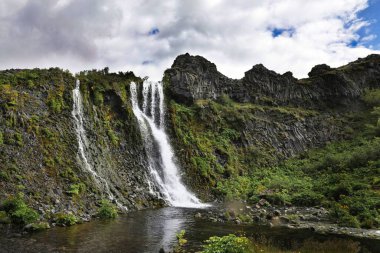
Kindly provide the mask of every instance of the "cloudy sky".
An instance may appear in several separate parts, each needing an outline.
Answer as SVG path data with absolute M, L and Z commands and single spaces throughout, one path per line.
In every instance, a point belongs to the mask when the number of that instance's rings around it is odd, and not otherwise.
M 170 66 L 177 55 L 188 52 L 194 55 L 202 55 L 217 65 L 220 71 L 230 77 L 241 78 L 254 64 L 262 63 L 267 67 L 281 73 L 290 70 L 298 77 L 305 77 L 314 64 L 326 63 L 332 66 L 338 66 L 372 53 L 380 53 L 380 21 L 376 20 L 380 9 L 380 0 L 201 0 L 0 0 L 0 69 L 13 68 L 24 68 L 57 66 L 75 72 L 86 69 L 109 67 L 111 71 L 130 70 L 141 76 L 149 76 L 153 79 L 161 79 L 163 71 Z

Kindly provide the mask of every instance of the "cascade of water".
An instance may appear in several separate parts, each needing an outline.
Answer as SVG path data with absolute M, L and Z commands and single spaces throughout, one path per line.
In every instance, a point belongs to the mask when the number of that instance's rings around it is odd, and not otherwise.
M 141 133 L 142 133 L 149 161 L 149 170 L 156 184 L 168 203 L 173 206 L 190 207 L 202 207 L 207 205 L 201 203 L 195 195 L 187 190 L 185 186 L 181 181 L 177 167 L 174 161 L 174 154 L 171 147 L 164 129 L 164 96 L 161 83 L 146 82 L 143 83 L 143 101 L 141 110 L 138 104 L 137 88 L 135 83 L 131 83 L 130 88 L 132 105 L 134 114 L 138 121 Z M 148 114 L 148 108 L 150 105 L 150 117 Z M 156 118 L 156 114 L 159 114 L 159 119 Z M 150 101 L 148 93 L 151 92 Z M 159 107 L 157 107 L 157 99 Z
M 84 126 L 83 107 L 82 97 L 80 91 L 80 81 L 76 79 L 76 88 L 72 91 L 73 97 L 73 108 L 72 115 L 74 119 L 75 125 L 75 129 L 78 142 L 78 154 L 81 160 L 86 171 L 88 171 L 93 177 L 98 185 L 104 189 L 107 195 L 110 200 L 115 202 L 119 208 L 126 210 L 128 209 L 118 202 L 114 195 L 112 193 L 108 184 L 108 182 L 95 171 L 89 161 L 90 157 L 86 151 L 88 148 L 88 141 L 86 133 Z

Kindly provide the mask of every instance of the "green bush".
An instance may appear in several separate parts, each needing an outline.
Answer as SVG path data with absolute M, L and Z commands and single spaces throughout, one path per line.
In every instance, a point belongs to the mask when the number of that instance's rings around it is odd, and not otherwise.
M 349 211 L 347 206 L 343 206 L 339 204 L 334 204 L 334 205 L 330 210 L 330 216 L 334 219 L 335 219 L 339 226 L 346 227 L 353 227 L 357 228 L 360 227 L 360 224 L 358 220 L 354 216 L 350 215 Z
M 4 133 L 0 132 L 0 145 L 3 145 L 4 143 L 4 139 L 3 134 Z
M 97 215 L 99 218 L 108 219 L 112 219 L 116 218 L 118 214 L 118 210 L 116 206 L 111 203 L 111 202 L 107 200 L 103 200 L 102 199 L 101 204 L 98 210 Z
M 23 198 L 23 194 L 19 193 L 19 194 L 15 196 L 11 196 L 6 200 L 1 205 L 0 209 L 5 211 L 8 215 L 13 223 L 20 224 L 28 224 L 36 221 L 40 218 L 37 212 L 26 205 Z
M 322 200 L 324 196 L 321 194 L 314 192 L 308 191 L 310 192 L 303 192 L 299 194 L 295 194 L 292 198 L 291 203 L 295 205 L 302 206 L 313 206 L 320 205 Z
M 69 190 L 67 192 L 68 194 L 75 195 L 79 195 L 83 193 L 86 189 L 86 187 L 84 183 L 79 183 L 77 184 L 71 184 Z
M 78 221 L 77 217 L 74 215 L 70 213 L 57 213 L 55 216 L 55 220 L 57 224 L 57 225 L 62 226 L 70 226 L 75 225 Z
M 380 89 L 373 89 L 375 90 L 370 90 L 365 93 L 362 97 L 362 98 L 367 104 L 372 106 L 376 106 L 380 105 Z
M 253 245 L 252 244 L 247 237 L 239 237 L 235 235 L 231 234 L 230 235 L 221 237 L 216 236 L 212 237 L 211 237 L 207 240 L 205 245 L 203 245 L 203 249 L 202 253 L 254 253 Z

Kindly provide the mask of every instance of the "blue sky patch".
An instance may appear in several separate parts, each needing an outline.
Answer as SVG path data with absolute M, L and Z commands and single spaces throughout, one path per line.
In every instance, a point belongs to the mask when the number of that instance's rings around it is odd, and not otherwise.
M 380 0 L 369 0 L 369 7 L 359 13 L 359 18 L 363 18 L 363 19 L 368 21 L 372 23 L 368 26 L 363 28 L 358 31 L 359 36 L 363 39 L 364 38 L 370 34 L 378 35 L 376 37 L 371 40 L 360 41 L 360 44 L 367 47 L 371 47 L 374 49 L 380 49 L 380 19 L 379 21 L 380 15 Z
M 148 33 L 149 36 L 153 36 L 159 34 L 160 30 L 156 27 L 155 27 L 151 29 Z
M 291 28 L 275 28 L 271 30 L 272 34 L 272 38 L 273 36 L 274 38 L 284 34 L 288 35 L 286 36 L 288 37 L 292 37 L 293 33 L 294 35 L 295 29 Z
M 142 63 L 142 65 L 148 65 L 153 63 L 153 61 L 151 60 L 144 60 Z

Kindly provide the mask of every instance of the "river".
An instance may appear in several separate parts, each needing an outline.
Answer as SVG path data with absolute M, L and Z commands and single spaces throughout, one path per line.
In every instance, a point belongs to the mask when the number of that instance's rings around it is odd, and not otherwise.
M 97 220 L 69 227 L 55 227 L 45 231 L 27 234 L 21 236 L 16 234 L 2 235 L 0 239 L 0 252 L 76 252 L 140 252 L 159 252 L 160 248 L 164 248 L 167 253 L 176 242 L 176 235 L 181 229 L 186 231 L 185 237 L 188 241 L 185 248 L 191 252 L 201 250 L 203 241 L 214 235 L 222 236 L 232 233 L 244 235 L 270 245 L 271 248 L 277 248 L 277 252 L 283 252 L 279 250 L 293 250 L 298 253 L 304 244 L 323 246 L 324 252 L 340 252 L 349 253 L 346 248 L 351 244 L 362 252 L 380 252 L 380 240 L 362 239 L 344 236 L 332 235 L 321 235 L 309 230 L 298 230 L 282 228 L 270 228 L 266 226 L 252 226 L 208 222 L 194 217 L 198 209 L 168 207 L 159 209 L 138 211 L 123 215 L 114 220 Z

